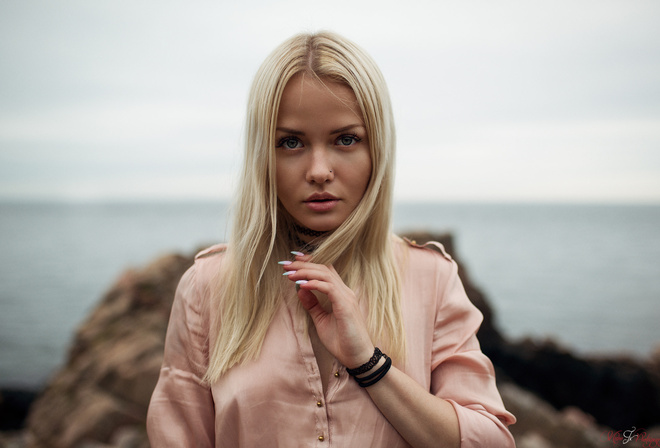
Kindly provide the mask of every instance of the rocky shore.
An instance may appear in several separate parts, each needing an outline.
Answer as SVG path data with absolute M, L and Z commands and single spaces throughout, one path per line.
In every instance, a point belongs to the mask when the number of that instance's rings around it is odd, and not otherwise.
M 122 274 L 79 328 L 69 351 L 65 365 L 52 378 L 37 398 L 14 391 L 0 392 L 0 447 L 140 448 L 149 446 L 144 426 L 148 402 L 158 377 L 170 308 L 179 278 L 192 263 L 192 254 L 186 256 L 174 254 L 157 259 L 142 269 L 130 270 Z M 600 447 L 623 444 L 626 430 L 631 438 L 629 446 L 660 446 L 660 354 L 645 362 L 622 357 L 582 359 L 550 341 L 509 341 L 497 329 L 495 316 L 485 296 L 473 283 L 460 260 L 460 274 L 470 298 L 484 314 L 484 323 L 478 335 L 483 349 L 496 365 L 500 390 L 508 409 L 517 416 L 519 422 L 511 427 L 519 448 Z M 409 238 L 421 242 L 431 239 L 441 241 L 450 253 L 455 254 L 451 235 L 408 233 Z M 647 440 L 657 440 L 656 445 L 642 443 L 642 433 Z

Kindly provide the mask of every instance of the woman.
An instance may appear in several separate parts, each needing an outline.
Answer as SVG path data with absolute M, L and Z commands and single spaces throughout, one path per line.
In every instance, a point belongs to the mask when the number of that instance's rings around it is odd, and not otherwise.
M 376 447 L 431 446 L 515 446 L 506 426 L 516 420 L 503 406 L 496 388 L 492 364 L 481 352 L 475 335 L 483 317 L 468 301 L 450 256 L 404 241 L 390 233 L 395 136 L 386 84 L 374 62 L 354 44 L 332 33 L 296 36 L 279 46 L 264 62 L 253 81 L 248 103 L 246 151 L 230 244 L 211 247 L 197 256 L 194 266 L 183 276 L 174 301 L 160 377 L 149 408 L 148 431 L 153 446 L 291 447 L 296 446 Z

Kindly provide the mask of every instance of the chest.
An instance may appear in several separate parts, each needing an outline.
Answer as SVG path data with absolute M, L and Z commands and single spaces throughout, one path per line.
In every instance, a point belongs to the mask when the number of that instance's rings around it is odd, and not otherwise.
M 306 316 L 293 307 L 283 306 L 276 315 L 265 337 L 261 352 L 257 359 L 243 363 L 231 369 L 211 388 L 215 411 L 216 434 L 220 436 L 217 446 L 240 446 L 233 441 L 244 441 L 246 446 L 290 446 L 291 440 L 299 440 L 302 446 L 328 447 L 359 446 L 408 447 L 375 406 L 365 390 L 361 389 L 321 343 L 312 324 L 307 325 Z
M 337 377 L 339 373 L 337 369 L 337 362 L 333 355 L 329 352 L 321 342 L 313 325 L 310 325 L 309 332 L 309 336 L 310 342 L 319 371 L 324 395 L 328 389 L 328 385 L 331 377 L 333 376 Z

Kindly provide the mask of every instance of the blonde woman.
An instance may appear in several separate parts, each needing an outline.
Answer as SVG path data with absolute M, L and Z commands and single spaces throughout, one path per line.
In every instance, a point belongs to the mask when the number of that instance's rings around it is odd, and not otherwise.
M 496 387 L 492 365 L 480 350 L 475 334 L 483 318 L 467 298 L 450 257 L 392 236 L 390 228 L 395 148 L 394 124 L 386 85 L 378 68 L 360 48 L 334 33 L 295 36 L 278 47 L 258 70 L 249 96 L 244 162 L 230 242 L 204 250 L 180 281 L 170 319 L 161 374 L 149 408 L 148 431 L 153 447 L 427 447 L 515 446 L 507 426 L 516 420 L 504 408 Z

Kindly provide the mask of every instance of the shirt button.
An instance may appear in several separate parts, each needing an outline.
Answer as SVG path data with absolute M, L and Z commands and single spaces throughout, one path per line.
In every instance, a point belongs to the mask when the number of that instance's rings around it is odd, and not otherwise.
M 318 438 L 319 441 L 323 442 L 325 439 L 323 435 L 320 435 Z
M 324 404 L 320 401 L 317 401 L 316 405 L 318 406 L 316 407 L 322 407 L 323 405 Z

